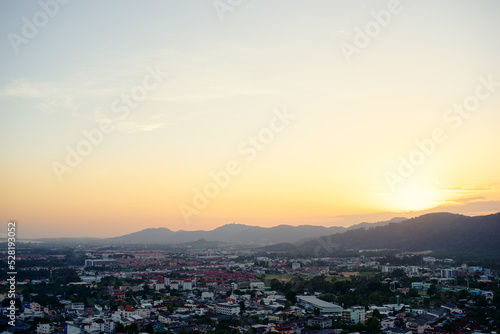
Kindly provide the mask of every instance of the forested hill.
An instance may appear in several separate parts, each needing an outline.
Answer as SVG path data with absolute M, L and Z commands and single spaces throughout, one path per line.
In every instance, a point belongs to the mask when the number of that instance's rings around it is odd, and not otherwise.
M 472 252 L 480 254 L 486 254 L 500 257 L 500 213 L 489 215 L 472 217 L 448 213 L 433 213 L 414 218 L 400 223 L 366 229 L 358 229 L 339 234 L 330 235 L 315 239 L 296 243 L 301 250 L 313 250 L 322 245 L 334 249 L 394 249 L 412 251 L 429 250 L 451 252 Z

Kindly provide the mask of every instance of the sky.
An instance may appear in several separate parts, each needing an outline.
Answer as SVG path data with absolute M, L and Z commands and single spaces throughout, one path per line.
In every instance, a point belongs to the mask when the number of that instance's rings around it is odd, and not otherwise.
M 472 215 L 500 212 L 500 60 L 500 2 L 495 0 L 471 1 L 452 0 L 328 1 L 263 0 L 147 1 L 20 0 L 0 2 L 0 199 L 0 221 L 17 220 L 18 238 L 61 237 L 112 237 L 152 227 L 164 227 L 174 230 L 208 230 L 232 222 L 270 227 L 280 224 L 342 226 L 441 211 Z

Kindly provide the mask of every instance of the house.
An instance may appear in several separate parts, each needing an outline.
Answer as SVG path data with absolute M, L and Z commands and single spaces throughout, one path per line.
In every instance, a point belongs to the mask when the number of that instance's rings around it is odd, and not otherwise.
M 426 314 L 433 316 L 436 318 L 441 318 L 445 316 L 450 313 L 450 310 L 447 308 L 440 307 L 438 308 L 431 309 L 426 311 Z
M 72 322 L 67 321 L 65 324 L 64 333 L 69 334 L 83 334 L 84 332 L 83 326 L 75 324 Z
M 92 332 L 96 331 L 97 332 L 109 333 L 113 333 L 115 329 L 115 324 L 113 320 L 109 318 L 96 318 L 91 320 L 90 332 L 91 331 Z
M 167 324 L 168 325 L 172 323 L 172 319 L 165 313 L 160 313 L 158 316 L 158 321 L 163 324 Z
M 292 334 L 296 333 L 295 328 L 295 326 L 291 325 L 287 326 L 282 326 L 272 327 L 271 330 L 272 333 L 279 333 L 288 334 Z
M 392 327 L 388 327 L 384 329 L 383 328 L 383 333 L 386 334 L 412 334 L 412 331 L 408 329 L 404 329 Z
M 380 324 L 382 327 L 383 328 L 393 328 L 395 327 L 396 319 L 395 317 L 388 317 L 384 319 L 383 319 Z
M 37 333 L 42 334 L 49 334 L 51 333 L 53 329 L 53 325 L 51 324 L 38 324 L 37 327 Z
M 328 317 L 320 316 L 316 317 L 315 317 L 308 320 L 308 326 L 312 326 L 319 325 L 319 327 L 323 329 L 324 328 L 331 327 L 332 325 L 332 319 Z
M 72 303 L 71 305 L 71 309 L 77 311 L 84 311 L 85 306 L 84 303 L 78 302 L 76 303 Z
M 30 305 L 30 309 L 35 312 L 37 312 L 41 311 L 41 307 L 40 304 L 36 303 L 37 302 L 32 302 Z
M 426 291 L 430 288 L 432 284 L 431 283 L 421 282 L 412 282 L 411 287 L 412 289 L 416 289 L 420 291 Z
M 268 316 L 268 321 L 271 322 L 282 322 L 283 320 L 283 318 L 281 314 L 272 314 Z
M 135 314 L 141 316 L 143 318 L 149 318 L 151 314 L 151 310 L 147 308 L 140 308 L 135 310 Z
M 137 314 L 136 309 L 131 305 L 126 305 L 124 309 L 123 310 L 123 316 L 128 317 L 132 316 Z
M 213 293 L 209 292 L 203 292 L 202 291 L 201 298 L 206 299 L 213 299 L 214 295 Z
M 409 330 L 411 330 L 412 333 L 417 334 L 423 334 L 427 328 L 430 328 L 430 325 L 434 322 L 436 318 L 434 316 L 427 314 L 423 314 L 414 319 L 407 322 L 407 326 Z

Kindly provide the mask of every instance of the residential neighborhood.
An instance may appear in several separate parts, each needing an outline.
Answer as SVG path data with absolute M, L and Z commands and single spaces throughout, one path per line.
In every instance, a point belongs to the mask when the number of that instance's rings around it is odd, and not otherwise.
M 236 248 L 201 250 L 106 250 L 89 248 L 75 250 L 70 254 L 41 254 L 28 249 L 20 255 L 20 263 L 27 263 L 20 272 L 17 284 L 15 311 L 16 327 L 8 326 L 10 307 L 6 293 L 2 293 L 2 332 L 7 333 L 267 333 L 493 333 L 499 329 L 499 280 L 496 270 L 475 265 L 471 266 L 448 258 L 442 259 L 418 253 L 400 253 L 393 255 L 381 255 L 385 252 L 359 252 L 358 256 L 312 258 L 281 255 L 276 253 L 256 254 Z M 57 266 L 57 264 L 71 261 L 81 261 L 81 265 Z M 5 291 L 9 283 L 4 280 L 2 284 Z

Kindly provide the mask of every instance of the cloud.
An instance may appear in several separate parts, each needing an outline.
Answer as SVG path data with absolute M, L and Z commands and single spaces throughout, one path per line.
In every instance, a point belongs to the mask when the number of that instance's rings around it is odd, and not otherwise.
M 168 123 L 161 122 L 163 123 L 151 123 L 141 124 L 131 121 L 123 121 L 117 124 L 116 125 L 117 129 L 129 133 L 137 132 L 142 131 L 148 132 L 162 127 Z
M 483 196 L 473 196 L 471 197 L 466 197 L 454 200 L 455 202 L 464 203 L 468 203 L 472 202 L 483 201 L 487 199 Z
M 66 111 L 70 112 L 74 116 L 76 116 L 77 107 L 71 97 L 61 96 L 63 97 L 58 97 L 46 99 L 35 106 L 39 109 L 50 114 L 59 111 Z
M 48 90 L 48 83 L 33 83 L 26 80 L 17 80 L 0 89 L 0 96 L 5 97 L 35 98 L 43 97 L 44 93 Z
M 440 188 L 440 190 L 454 191 L 465 192 L 481 191 L 485 191 L 492 190 L 492 188 L 486 187 L 453 187 L 449 188 Z

